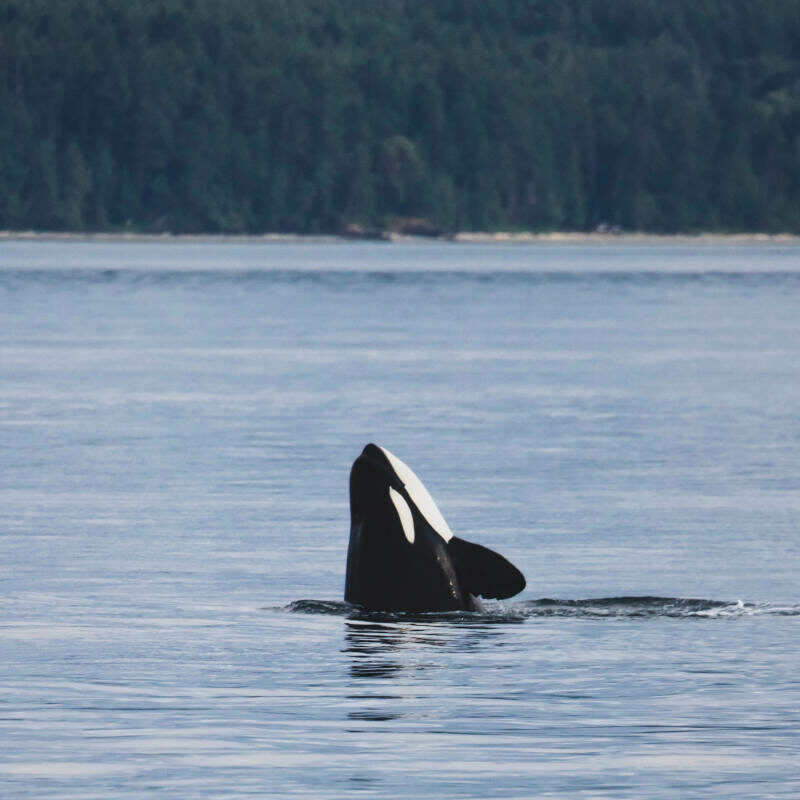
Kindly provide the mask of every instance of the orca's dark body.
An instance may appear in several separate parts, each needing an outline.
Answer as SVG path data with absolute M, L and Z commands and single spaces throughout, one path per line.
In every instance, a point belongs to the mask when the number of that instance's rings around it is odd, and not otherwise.
M 455 537 L 425 488 L 410 468 L 386 450 L 369 443 L 353 464 L 350 477 L 351 528 L 347 559 L 345 600 L 366 610 L 424 612 L 480 609 L 475 597 L 510 598 L 525 588 L 525 580 L 521 572 L 503 557 L 489 549 Z

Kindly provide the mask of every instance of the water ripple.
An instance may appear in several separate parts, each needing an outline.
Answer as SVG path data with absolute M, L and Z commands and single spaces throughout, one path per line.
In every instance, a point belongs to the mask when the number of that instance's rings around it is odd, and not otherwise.
M 464 611 L 416 613 L 390 612 L 366 612 L 347 602 L 305 599 L 295 601 L 278 610 L 289 613 L 335 615 L 358 619 L 382 621 L 403 620 L 469 622 L 518 622 L 524 619 L 550 617 L 592 619 L 624 618 L 629 619 L 654 618 L 735 618 L 762 616 L 800 616 L 800 604 L 711 600 L 707 599 L 646 596 L 621 596 L 619 597 L 568 600 L 545 598 L 514 603 L 487 603 L 485 611 L 479 612 Z

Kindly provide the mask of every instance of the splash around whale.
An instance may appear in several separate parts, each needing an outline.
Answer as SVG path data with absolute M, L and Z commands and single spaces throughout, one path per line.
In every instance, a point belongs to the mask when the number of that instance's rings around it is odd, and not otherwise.
M 503 599 L 516 595 L 525 588 L 525 579 L 521 572 L 501 555 L 483 546 L 468 542 L 455 536 L 422 482 L 406 464 L 387 450 L 374 444 L 368 444 L 353 464 L 350 476 L 351 525 L 346 568 L 345 600 L 368 611 L 408 612 L 482 610 L 478 598 Z

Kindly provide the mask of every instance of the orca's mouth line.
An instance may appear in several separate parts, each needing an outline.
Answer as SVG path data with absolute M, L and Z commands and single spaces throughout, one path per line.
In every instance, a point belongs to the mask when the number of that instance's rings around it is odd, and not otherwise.
M 703 619 L 736 619 L 766 616 L 800 616 L 800 603 L 777 603 L 733 601 L 645 596 L 637 597 L 624 596 L 617 597 L 576 600 L 543 599 L 513 602 L 484 601 L 485 611 L 422 612 L 368 612 L 346 602 L 314 600 L 298 600 L 274 610 L 290 613 L 332 615 L 358 619 L 381 621 L 428 621 L 515 623 L 528 619 L 555 618 L 608 620 L 658 618 Z

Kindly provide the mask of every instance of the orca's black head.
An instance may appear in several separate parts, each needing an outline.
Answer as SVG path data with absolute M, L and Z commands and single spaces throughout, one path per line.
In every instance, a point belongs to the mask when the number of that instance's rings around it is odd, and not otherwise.
M 348 549 L 345 599 L 369 610 L 396 611 L 428 611 L 475 610 L 478 606 L 474 597 L 503 598 L 512 596 L 524 588 L 525 580 L 519 570 L 498 554 L 486 548 L 455 537 L 424 485 L 407 465 L 387 450 L 369 443 L 353 464 L 350 477 L 351 529 Z
M 351 531 L 348 553 L 345 599 L 371 609 L 390 610 L 444 610 L 470 607 L 464 596 L 446 546 L 454 535 L 422 483 L 407 465 L 387 450 L 369 443 L 353 464 L 350 477 Z
M 351 519 L 365 520 L 372 524 L 379 522 L 384 535 L 394 532 L 406 539 L 409 544 L 415 544 L 417 527 L 420 523 L 428 523 L 423 527 L 430 527 L 446 542 L 454 536 L 438 508 L 420 480 L 406 464 L 387 450 L 373 444 L 368 444 L 353 465 L 350 478 Z

